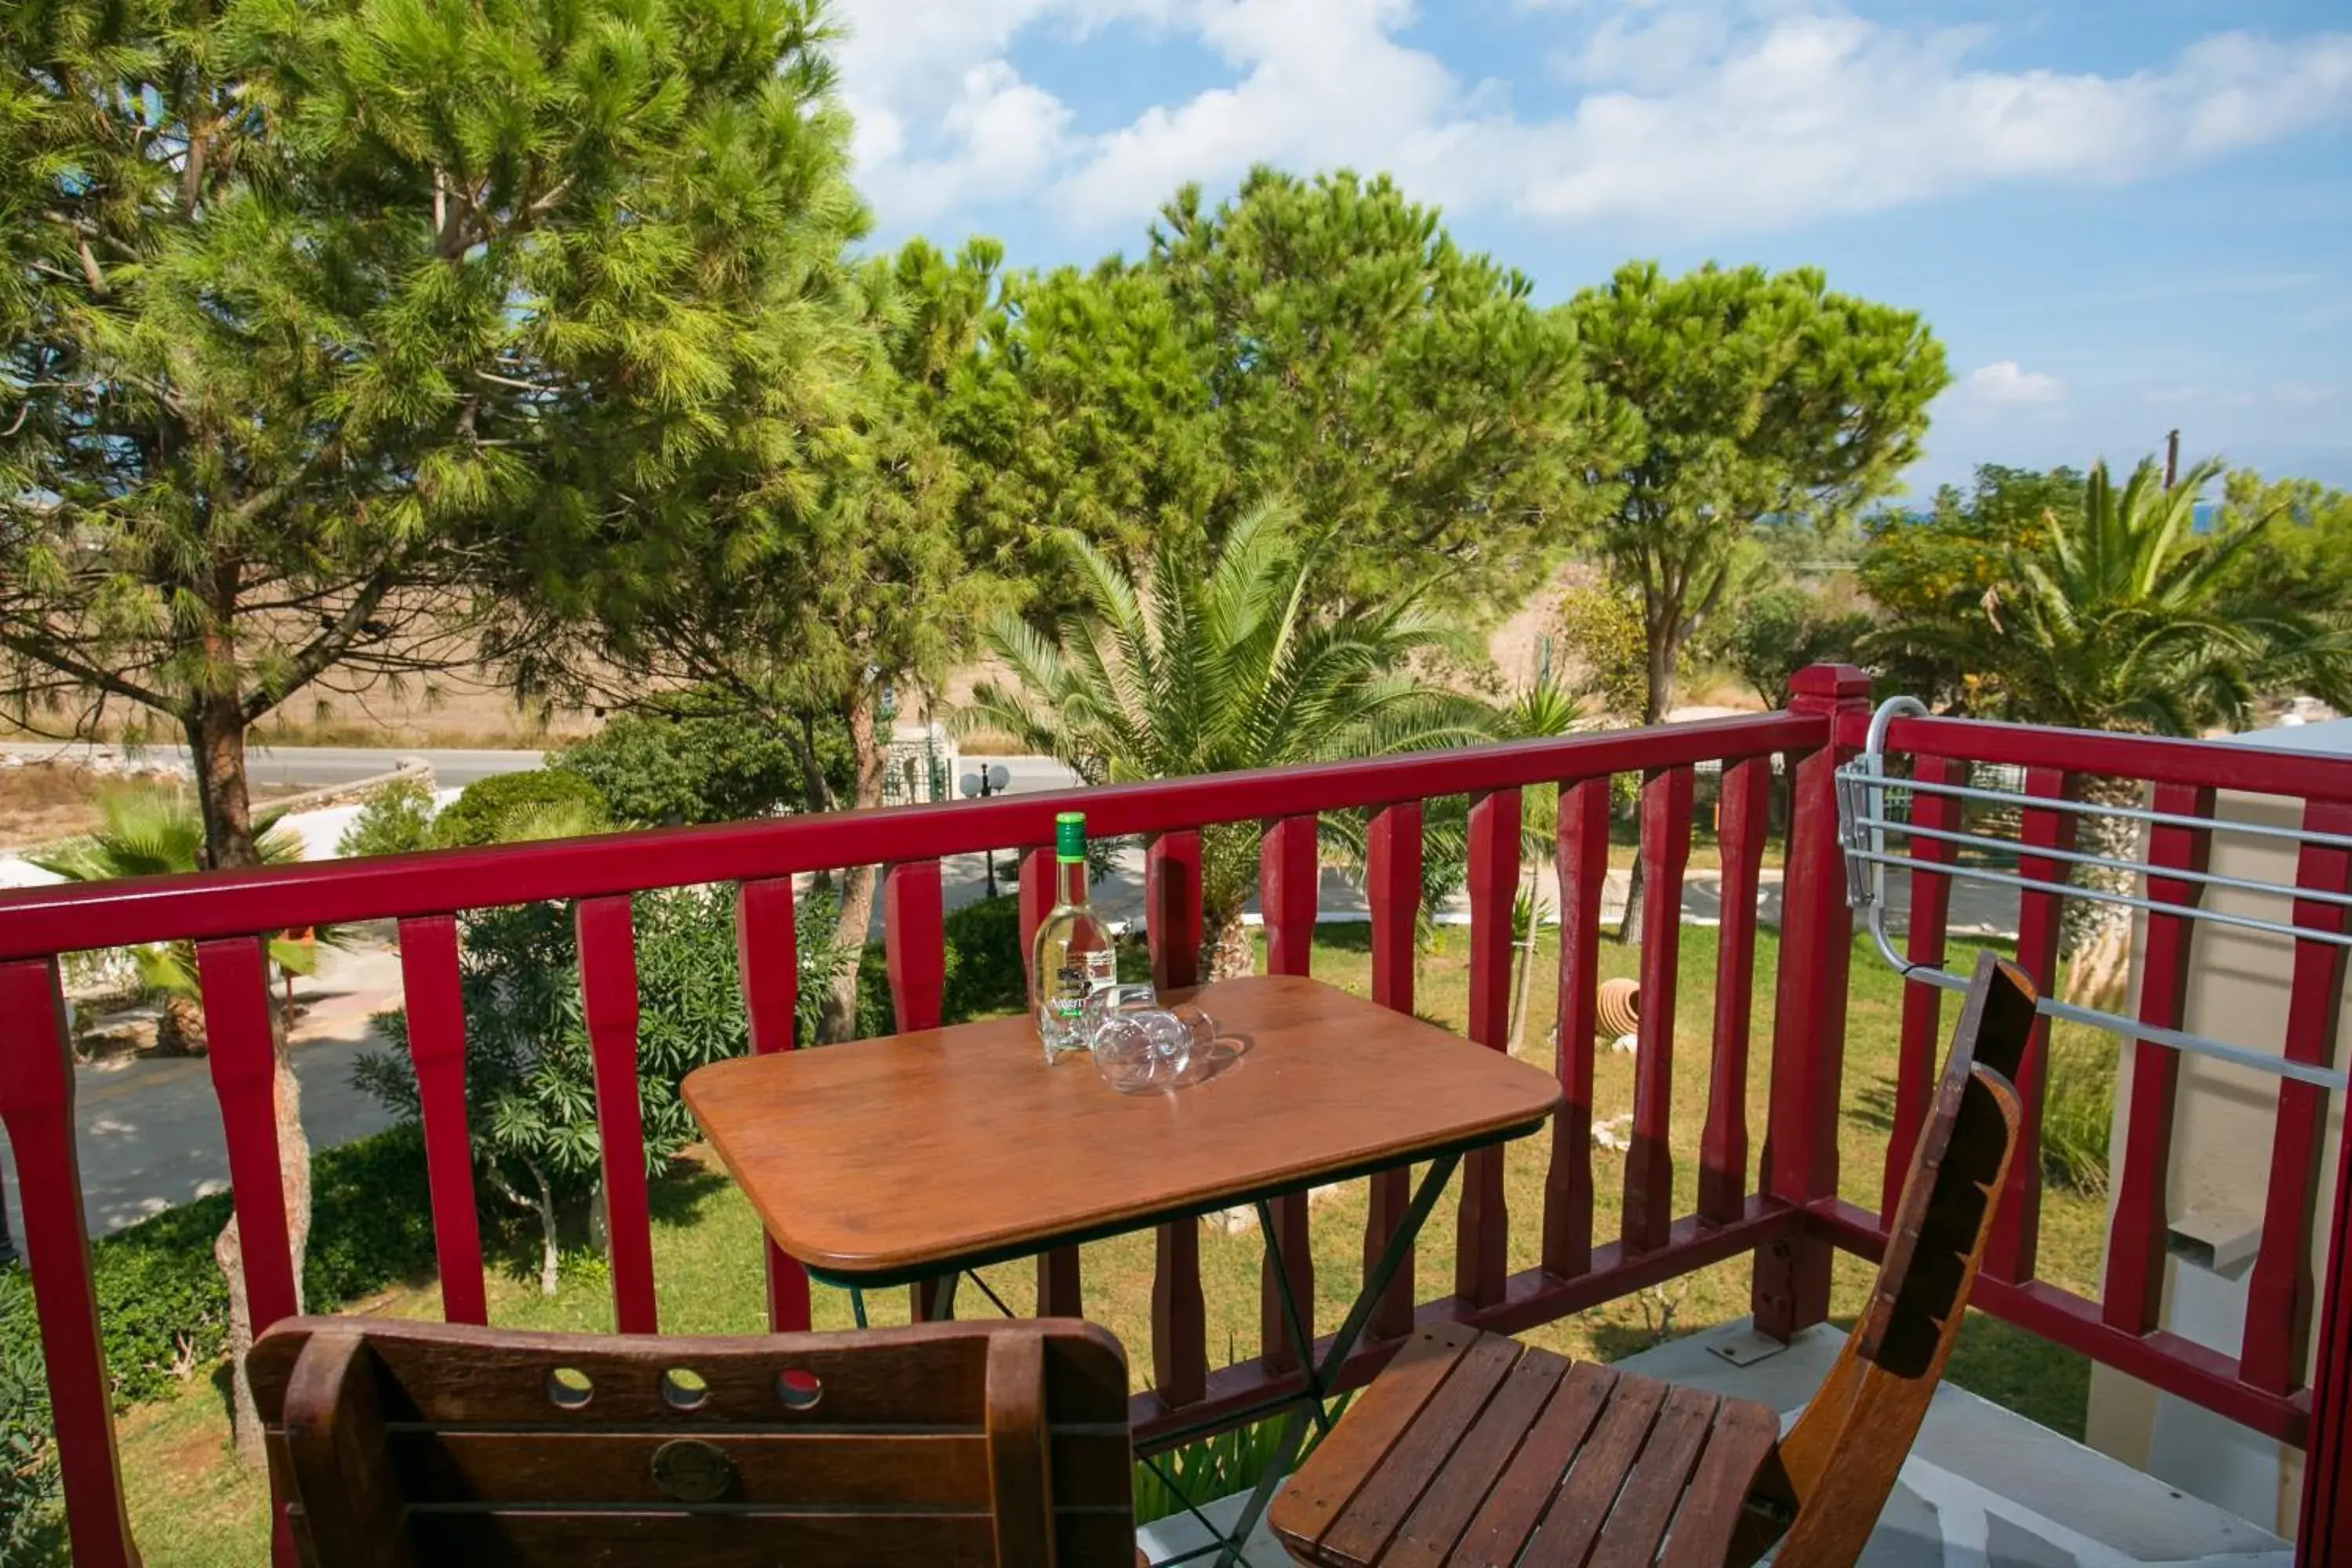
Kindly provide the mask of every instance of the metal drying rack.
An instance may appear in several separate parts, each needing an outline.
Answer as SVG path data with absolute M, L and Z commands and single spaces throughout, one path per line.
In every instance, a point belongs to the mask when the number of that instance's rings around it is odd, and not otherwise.
M 2352 948 L 2352 937 L 2239 912 L 2147 899 L 2134 893 L 2032 877 L 1950 859 L 1934 860 L 1888 851 L 1888 836 L 2021 855 L 2037 859 L 2296 900 L 2352 906 L 2351 895 L 2074 850 L 2032 847 L 1990 835 L 1916 826 L 1890 808 L 1891 795 L 1930 795 L 1969 801 L 2192 828 L 2215 833 L 2352 848 L 2352 837 L 2289 827 L 2021 794 L 2014 791 L 1894 776 L 1886 771 L 1885 737 L 1894 720 L 1929 711 L 1918 699 L 1897 696 L 1881 703 L 1873 716 L 1863 752 L 1835 773 L 1837 807 L 1847 875 L 1847 899 L 1885 961 L 1907 981 L 1955 991 L 1967 989 L 1968 977 L 1905 958 L 1887 931 L 1887 874 L 1895 868 L 2107 904 L 2294 939 Z M 2199 1034 L 2154 1026 L 2112 1012 L 2075 1005 L 2044 995 L 2036 1005 L 2042 1015 L 2335 1090 L 2352 1087 L 2352 1075 L 2327 1067 L 2296 1062 Z

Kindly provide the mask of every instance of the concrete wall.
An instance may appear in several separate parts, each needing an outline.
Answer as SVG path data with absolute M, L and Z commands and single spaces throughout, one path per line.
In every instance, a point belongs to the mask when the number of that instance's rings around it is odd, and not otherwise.
M 2235 1356 L 2241 1348 L 2244 1287 L 2268 1184 L 2279 1079 L 2253 1069 L 2184 1054 L 2167 1204 L 2176 1247 L 2167 1265 L 2163 1327 Z M 2110 1368 L 2094 1367 L 2086 1436 L 2092 1446 L 2291 1538 L 2300 1500 L 2301 1454 L 2185 1404 Z M 2271 1056 L 2283 1051 L 2294 945 L 2284 937 L 2206 923 L 2193 937 L 2185 1028 Z M 2222 833 L 2214 836 L 2211 870 L 2249 879 L 2293 884 L 2297 849 L 2289 842 Z M 2332 1097 L 2311 1246 L 2314 1270 L 2323 1265 L 2342 1126 L 2341 1097 Z M 2216 807 L 2224 819 L 2283 826 L 2299 825 L 2300 804 L 2273 797 L 2224 794 Z M 2282 921 L 2292 919 L 2288 900 L 2281 896 L 2216 888 L 2207 892 L 2207 907 Z M 2120 1172 L 2134 1047 L 2123 1043 L 2110 1163 Z M 2137 1013 L 2144 923 L 2136 933 L 2130 1007 Z M 2352 1005 L 2347 1005 L 2337 1040 L 2338 1067 L 2352 1046 Z M 2199 1244 L 2219 1244 L 2209 1260 Z

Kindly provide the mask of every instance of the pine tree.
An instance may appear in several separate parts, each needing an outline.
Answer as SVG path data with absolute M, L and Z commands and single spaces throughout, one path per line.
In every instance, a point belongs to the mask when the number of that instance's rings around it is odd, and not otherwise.
M 184 736 L 193 749 L 210 867 L 257 863 L 244 761 L 249 727 L 305 690 L 415 676 L 477 657 L 539 673 L 544 623 L 597 596 L 625 596 L 698 525 L 702 474 L 753 461 L 771 485 L 789 490 L 800 439 L 832 402 L 843 243 L 862 228 L 813 0 L 26 0 L 0 31 L 0 717 L 46 729 L 93 729 L 126 704 Z M 309 1219 L 308 1159 L 281 1048 L 277 1113 L 297 1280 Z M 215 1249 L 231 1290 L 234 1351 L 251 1331 L 234 1221 Z M 582 539 L 629 542 L 593 576 L 562 570 Z M 239 1357 L 239 1444 L 259 1452 Z

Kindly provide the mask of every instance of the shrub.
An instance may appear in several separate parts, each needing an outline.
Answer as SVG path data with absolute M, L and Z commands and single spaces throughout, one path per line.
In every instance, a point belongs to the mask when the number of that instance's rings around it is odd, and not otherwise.
M 2041 1153 L 2045 1176 L 2053 1182 L 2090 1196 L 2104 1194 L 2107 1189 L 2116 1086 L 2116 1061 L 2113 1045 L 2095 1031 L 2074 1026 L 2059 1026 L 2051 1035 L 2046 1054 Z
M 1008 894 L 962 906 L 944 918 L 945 965 L 941 1007 L 942 1023 L 952 1024 L 1024 1008 L 1026 997 L 1026 967 L 1020 940 L 1018 895 Z M 895 1014 L 888 984 L 885 945 L 878 942 L 865 944 L 859 955 L 857 1038 L 870 1038 L 896 1032 Z
M 226 1343 L 227 1297 L 212 1254 L 213 1243 L 232 1212 L 230 1194 L 217 1194 L 163 1212 L 92 1243 L 92 1265 L 103 1348 L 118 1407 L 157 1398 L 170 1391 L 185 1369 L 206 1367 L 218 1359 Z M 304 1270 L 305 1307 L 313 1312 L 331 1312 L 387 1286 L 430 1271 L 435 1257 L 421 1136 L 414 1127 L 400 1127 L 316 1153 L 313 1162 L 313 1224 Z M 38 1367 L 38 1329 L 29 1310 L 0 1317 L 0 1364 L 11 1354 L 29 1352 Z
M 424 848 L 430 843 L 435 805 L 432 792 L 419 780 L 403 777 L 386 785 L 369 797 L 338 841 L 336 853 L 342 858 L 353 858 L 397 854 Z
M 58 1565 L 68 1562 L 62 1497 L 54 1436 L 28 1285 L 21 1269 L 0 1271 L 0 1564 Z
M 773 725 L 746 716 L 674 712 L 625 715 L 612 720 L 597 735 L 559 752 L 550 763 L 551 770 L 578 775 L 596 788 L 616 820 L 663 826 L 738 820 L 771 816 L 805 806 L 806 781 L 798 746 Z M 820 763 L 837 793 L 847 794 L 851 782 L 850 752 L 836 723 L 811 733 Z
M 529 829 L 532 816 L 559 814 L 581 823 L 592 831 L 611 824 L 611 810 L 595 786 L 579 773 L 544 768 L 487 777 L 471 784 L 433 820 L 431 837 L 434 847 L 446 847 L 487 845 L 534 835 Z

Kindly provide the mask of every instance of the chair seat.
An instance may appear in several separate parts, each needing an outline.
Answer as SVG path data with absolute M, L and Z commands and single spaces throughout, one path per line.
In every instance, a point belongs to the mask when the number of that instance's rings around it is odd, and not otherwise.
M 1276 1500 L 1269 1520 L 1285 1546 L 1303 1561 L 1347 1568 L 1410 1564 L 1584 1565 L 1722 1564 L 1753 1484 L 1775 1449 L 1780 1424 L 1771 1408 L 1567 1359 L 1499 1336 L 1449 1324 L 1417 1332 L 1381 1375 L 1358 1398 Z

